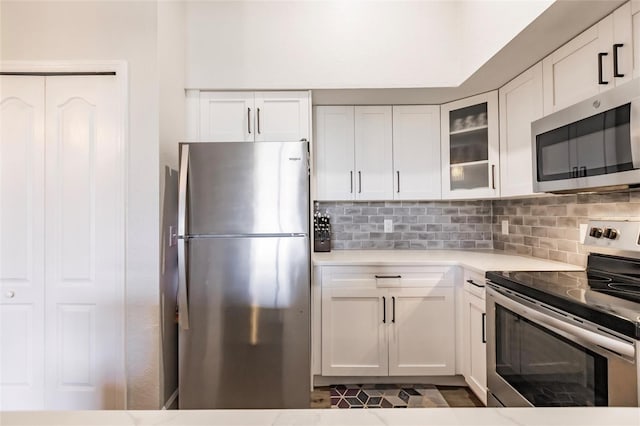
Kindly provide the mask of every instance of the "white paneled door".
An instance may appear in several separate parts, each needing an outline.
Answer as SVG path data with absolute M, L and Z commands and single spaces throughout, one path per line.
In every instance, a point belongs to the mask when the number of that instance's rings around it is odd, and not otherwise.
M 25 216 L 31 221 L 32 243 L 22 250 L 30 275 L 39 279 L 38 291 L 21 311 L 17 302 L 21 290 L 10 288 L 7 278 L 18 277 L 17 270 L 3 278 L 2 336 L 23 345 L 25 354 L 32 353 L 34 386 L 29 405 L 33 408 L 58 409 L 109 409 L 124 408 L 124 349 L 123 338 L 124 316 L 124 203 L 124 157 L 117 81 L 115 76 L 56 76 L 52 77 L 23 77 L 40 83 L 38 99 L 40 107 L 39 116 L 30 123 L 33 132 L 40 132 L 38 150 L 27 151 L 29 130 L 12 131 L 10 141 L 5 136 L 6 123 L 19 122 L 20 113 L 3 108 L 2 139 L 3 195 L 2 269 L 4 274 L 6 264 L 18 265 L 5 249 L 15 250 L 17 226 L 24 228 Z M 6 149 L 23 156 L 15 161 L 20 165 L 32 163 L 18 180 L 22 189 L 7 183 L 7 170 L 11 170 L 13 161 L 5 155 Z M 7 396 L 13 390 L 4 379 L 19 380 L 3 374 L 3 409 L 23 409 Z M 17 348 L 8 349 L 4 339 L 0 349 L 4 367 L 7 354 L 10 363 L 18 362 Z M 28 201 L 5 207 L 5 193 L 15 200 L 28 193 Z M 20 340 L 16 330 L 30 329 L 34 336 Z M 3 77 L 3 102 L 8 104 L 4 91 L 16 85 Z M 9 309 L 4 309 L 10 292 L 15 292 Z M 12 229 L 7 237 L 3 229 Z
M 330 288 L 322 290 L 322 374 L 326 376 L 382 376 L 387 375 L 388 369 L 387 334 L 386 328 L 387 314 L 386 306 L 387 298 L 382 295 L 384 290 L 380 291 L 376 289 Z
M 391 325 L 389 335 L 389 376 L 428 375 L 453 375 L 455 368 L 455 333 L 454 310 L 454 288 L 427 288 L 405 288 L 390 290 L 389 295 L 391 306 Z
M 354 173 L 355 161 L 354 138 L 354 106 L 316 106 L 314 121 L 315 125 L 316 173 L 318 184 L 317 198 L 321 200 L 354 200 Z
M 255 92 L 255 142 L 268 142 L 272 141 L 279 142 L 309 140 L 309 92 Z
M 357 200 L 380 200 L 393 199 L 392 157 L 393 153 L 392 116 L 392 106 L 356 106 L 355 111 L 355 164 L 356 172 L 354 189 Z
M 210 142 L 253 142 L 256 131 L 254 123 L 254 116 L 256 112 L 254 106 L 254 92 L 200 92 L 200 99 L 199 140 Z
M 441 199 L 440 146 L 440 107 L 431 105 L 406 105 L 404 106 L 393 106 L 393 140 L 394 192 L 393 196 L 395 200 Z
M 44 405 L 44 192 L 44 77 L 2 76 L 0 80 L 0 281 L 1 285 L 0 306 L 0 410 L 13 409 L 41 409 Z

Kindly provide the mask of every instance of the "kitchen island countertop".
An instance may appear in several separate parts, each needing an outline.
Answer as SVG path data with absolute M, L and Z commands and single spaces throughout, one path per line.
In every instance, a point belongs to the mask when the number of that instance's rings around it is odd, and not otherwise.
M 315 266 L 356 266 L 411 265 L 416 266 L 445 265 L 460 266 L 483 274 L 488 271 L 546 271 L 580 271 L 586 269 L 581 266 L 532 257 L 505 253 L 504 251 L 486 249 L 488 250 L 335 250 L 331 252 L 312 254 L 312 261 Z
M 572 425 L 589 426 L 602 425 L 625 426 L 638 426 L 640 422 L 640 408 L 589 408 L 428 408 L 351 410 L 347 409 L 267 410 L 213 410 L 157 411 L 82 411 L 28 412 L 0 412 L 0 425 L 5 426 L 42 426 L 46 425 L 97 426 L 160 425 L 173 426 L 184 426 L 199 425 L 250 426 L 285 425 L 352 426 L 413 425 L 418 426 L 459 425 L 523 426 L 534 425 L 565 426 Z

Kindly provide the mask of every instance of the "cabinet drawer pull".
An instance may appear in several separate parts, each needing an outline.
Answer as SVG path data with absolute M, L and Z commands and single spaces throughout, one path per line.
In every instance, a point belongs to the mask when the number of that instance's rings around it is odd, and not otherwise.
M 380 279 L 397 279 L 401 278 L 401 275 L 375 275 L 375 278 Z
M 466 280 L 466 282 L 480 288 L 484 288 L 486 286 L 478 284 L 473 281 L 474 280 L 468 279 L 470 280 Z
M 580 169 L 579 176 L 577 177 L 586 177 L 587 175 L 587 170 L 586 166 L 581 166 Z
M 401 172 L 397 171 L 397 193 L 400 193 L 400 173 Z
M 382 298 L 383 302 L 383 323 L 386 323 L 386 297 L 383 296 Z
M 350 193 L 353 193 L 353 171 L 350 171 Z
M 482 343 L 486 343 L 486 313 L 482 313 Z
M 603 57 L 608 55 L 608 53 L 606 52 L 599 52 L 598 55 L 598 84 L 603 85 L 607 85 L 609 81 L 604 81 L 603 78 Z
M 361 171 L 358 171 L 358 193 L 361 193 L 361 186 L 362 180 L 361 175 Z
M 392 323 L 395 323 L 395 297 L 392 297 Z
M 613 62 L 614 72 L 613 76 L 616 77 L 624 77 L 625 75 L 626 74 L 619 73 L 618 54 L 618 49 L 624 45 L 623 43 L 617 43 L 613 45 Z
M 247 108 L 247 129 L 249 134 L 251 134 L 251 120 L 250 116 L 251 108 Z

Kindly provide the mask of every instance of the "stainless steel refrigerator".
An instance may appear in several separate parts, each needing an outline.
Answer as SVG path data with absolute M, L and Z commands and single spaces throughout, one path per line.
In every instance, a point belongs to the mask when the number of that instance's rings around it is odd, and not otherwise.
M 234 408 L 309 408 L 310 394 L 310 275 L 308 142 L 268 143 L 180 143 L 178 248 L 179 258 L 179 406 L 183 409 Z

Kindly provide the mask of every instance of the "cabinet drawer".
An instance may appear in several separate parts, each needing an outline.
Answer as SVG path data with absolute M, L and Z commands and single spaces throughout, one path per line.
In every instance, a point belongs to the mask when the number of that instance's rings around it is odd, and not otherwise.
M 431 266 L 427 267 L 419 266 L 403 266 L 399 267 L 391 266 L 338 266 L 334 267 L 323 267 L 322 278 L 322 287 L 394 288 L 403 287 L 453 287 L 455 280 L 455 268 L 450 266 Z
M 464 290 L 484 300 L 485 298 L 485 279 L 484 275 L 470 270 L 464 270 Z

